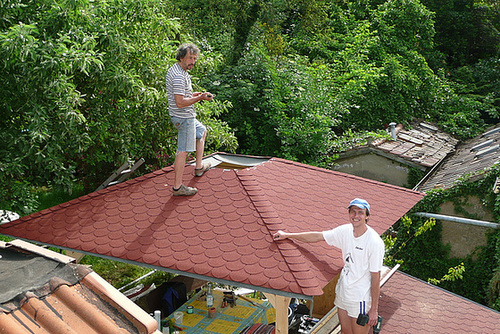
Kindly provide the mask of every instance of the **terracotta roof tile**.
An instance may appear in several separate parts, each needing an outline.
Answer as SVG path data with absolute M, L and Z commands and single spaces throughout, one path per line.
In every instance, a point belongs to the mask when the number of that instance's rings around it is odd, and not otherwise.
M 287 241 L 276 243 L 271 235 L 280 229 L 291 231 L 326 230 L 347 222 L 347 205 L 353 197 L 365 197 L 372 205 L 371 224 L 378 233 L 383 233 L 422 198 L 424 194 L 386 184 L 290 161 L 274 158 L 257 166 L 240 170 L 226 170 L 214 168 L 199 178 L 193 177 L 193 166 L 186 167 L 184 178 L 187 185 L 198 187 L 199 193 L 191 197 L 173 197 L 171 189 L 174 175 L 171 167 L 107 188 L 55 207 L 0 226 L 0 233 L 41 242 L 50 245 L 88 252 L 94 252 L 104 256 L 160 267 L 164 270 L 183 271 L 187 275 L 198 275 L 271 290 L 275 289 L 302 295 L 320 295 L 324 286 L 340 271 L 342 264 L 340 252 L 323 243 L 311 245 Z
M 409 333 L 483 333 L 500 334 L 500 313 L 464 298 L 400 272 L 396 272 L 381 288 L 381 296 L 379 304 L 379 313 L 384 318 L 381 332 L 402 334 Z
M 72 264 L 62 255 L 19 240 L 15 240 L 9 243 L 0 243 L 0 251 L 15 263 L 15 270 L 10 263 L 3 262 L 0 268 L 2 279 L 0 283 L 2 301 L 0 305 L 0 332 L 5 333 L 104 333 L 158 333 L 156 321 L 144 311 L 95 273 L 83 266 Z

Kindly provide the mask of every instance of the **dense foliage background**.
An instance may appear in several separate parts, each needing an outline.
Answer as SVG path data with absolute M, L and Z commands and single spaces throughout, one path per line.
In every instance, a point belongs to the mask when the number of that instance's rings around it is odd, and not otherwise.
M 200 45 L 204 55 L 192 72 L 197 90 L 208 89 L 216 94 L 216 101 L 199 106 L 200 117 L 210 128 L 207 152 L 219 150 L 261 155 L 271 155 L 327 167 L 336 152 L 352 142 L 377 133 L 392 121 L 407 123 L 415 117 L 438 123 L 445 130 L 463 139 L 477 134 L 486 122 L 496 122 L 499 114 L 499 90 L 500 10 L 497 2 L 467 0 L 439 1 L 396 0 L 325 1 L 280 0 L 220 1 L 123 0 L 93 1 L 86 0 L 44 1 L 2 0 L 0 11 L 0 130 L 0 183 L 1 207 L 25 214 L 34 210 L 37 203 L 35 193 L 26 191 L 44 186 L 71 191 L 76 184 L 85 184 L 85 191 L 94 190 L 104 177 L 128 159 L 146 158 L 148 167 L 144 172 L 171 164 L 175 148 L 175 132 L 170 125 L 164 86 L 164 73 L 173 62 L 176 48 L 180 42 L 193 41 Z
M 414 117 L 436 123 L 443 129 L 461 139 L 476 135 L 489 123 L 497 123 L 500 114 L 500 6 L 497 0 L 355 0 L 94 0 L 0 0 L 0 208 L 27 214 L 40 209 L 45 193 L 63 193 L 65 198 L 92 191 L 115 169 L 129 159 L 145 158 L 147 163 L 143 173 L 171 164 L 175 153 L 176 133 L 169 121 L 164 79 L 167 70 L 174 62 L 175 51 L 179 43 L 193 41 L 202 48 L 202 56 L 191 73 L 197 90 L 209 90 L 217 95 L 214 101 L 197 105 L 200 119 L 210 127 L 206 152 L 223 151 L 276 156 L 325 167 L 331 164 L 336 152 L 369 136 L 383 135 L 383 129 L 390 122 L 409 123 Z M 435 242 L 438 225 L 429 236 L 429 245 L 399 260 L 423 269 L 416 276 L 430 278 L 437 268 L 410 264 L 430 248 L 439 260 L 447 251 Z M 483 303 L 487 302 L 483 289 L 480 296 L 467 295 Z M 496 262 L 488 278 L 500 267 L 498 248 Z M 452 261 L 440 264 L 440 268 L 457 265 Z M 401 225 L 411 229 L 414 224 Z
M 387 265 L 393 266 L 399 262 L 401 270 L 414 276 L 438 285 L 448 290 L 500 311 L 500 228 L 487 230 L 487 242 L 485 246 L 479 247 L 465 258 L 455 258 L 450 256 L 449 245 L 441 244 L 441 223 L 411 215 L 413 218 L 405 217 L 386 237 L 386 243 L 389 247 L 386 256 Z M 500 222 L 500 196 L 492 191 L 492 186 L 500 175 L 500 164 L 497 163 L 491 170 L 484 171 L 482 177 L 475 175 L 465 175 L 454 187 L 447 190 L 441 189 L 431 190 L 411 211 L 439 213 L 440 204 L 451 201 L 456 211 L 471 219 L 479 219 L 467 210 L 469 197 L 480 198 L 482 204 L 492 212 L 495 222 Z

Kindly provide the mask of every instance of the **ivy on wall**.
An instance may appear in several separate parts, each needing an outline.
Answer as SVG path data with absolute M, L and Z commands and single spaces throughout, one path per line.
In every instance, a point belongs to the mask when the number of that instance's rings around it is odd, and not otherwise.
M 421 279 L 438 285 L 443 288 L 500 311 L 500 228 L 489 231 L 487 237 L 487 245 L 478 248 L 471 254 L 465 258 L 452 258 L 449 254 L 449 246 L 441 244 L 441 234 L 442 226 L 440 222 L 410 215 L 400 220 L 385 236 L 387 252 L 386 265 L 393 266 L 399 262 L 402 271 Z M 482 205 L 492 212 L 494 221 L 500 223 L 500 194 L 493 192 L 496 180 L 500 177 L 500 163 L 490 169 L 471 175 L 466 175 L 456 181 L 452 188 L 432 190 L 413 208 L 412 212 L 424 212 L 439 213 L 441 204 L 448 202 L 453 203 L 455 212 L 468 218 L 475 219 L 482 218 L 467 209 L 467 199 L 473 196 L 479 198 Z

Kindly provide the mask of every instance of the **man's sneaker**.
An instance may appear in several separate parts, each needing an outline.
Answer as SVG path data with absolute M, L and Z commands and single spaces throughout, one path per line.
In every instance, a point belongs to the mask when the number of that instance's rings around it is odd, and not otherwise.
M 176 196 L 189 196 L 194 195 L 196 194 L 198 190 L 196 188 L 184 186 L 185 185 L 181 185 L 178 189 L 173 189 L 173 195 Z
M 210 162 L 206 162 L 208 163 L 203 163 L 202 168 L 198 169 L 195 168 L 195 176 L 199 177 L 203 175 L 209 168 L 210 170 L 211 164 Z

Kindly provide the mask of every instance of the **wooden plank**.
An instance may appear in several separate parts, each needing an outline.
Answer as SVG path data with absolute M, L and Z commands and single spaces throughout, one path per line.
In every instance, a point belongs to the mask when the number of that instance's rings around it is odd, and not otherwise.
M 71 257 L 75 259 L 76 263 L 80 263 L 80 262 L 83 258 L 86 255 L 82 253 L 74 251 L 66 250 L 66 255 Z
M 288 334 L 288 309 L 291 298 L 273 294 L 268 293 L 264 293 L 265 295 L 276 310 L 276 327 L 275 334 Z
M 339 308 L 335 307 L 324 317 L 311 329 L 310 334 L 331 334 L 340 332 L 340 323 L 338 315 L 338 309 Z
M 323 294 L 318 296 L 314 296 L 313 303 L 312 316 L 320 319 L 326 315 L 334 306 L 335 294 L 335 288 L 338 280 L 340 276 L 340 273 L 334 277 L 323 289 Z M 308 300 L 307 305 L 311 310 L 311 304 Z

